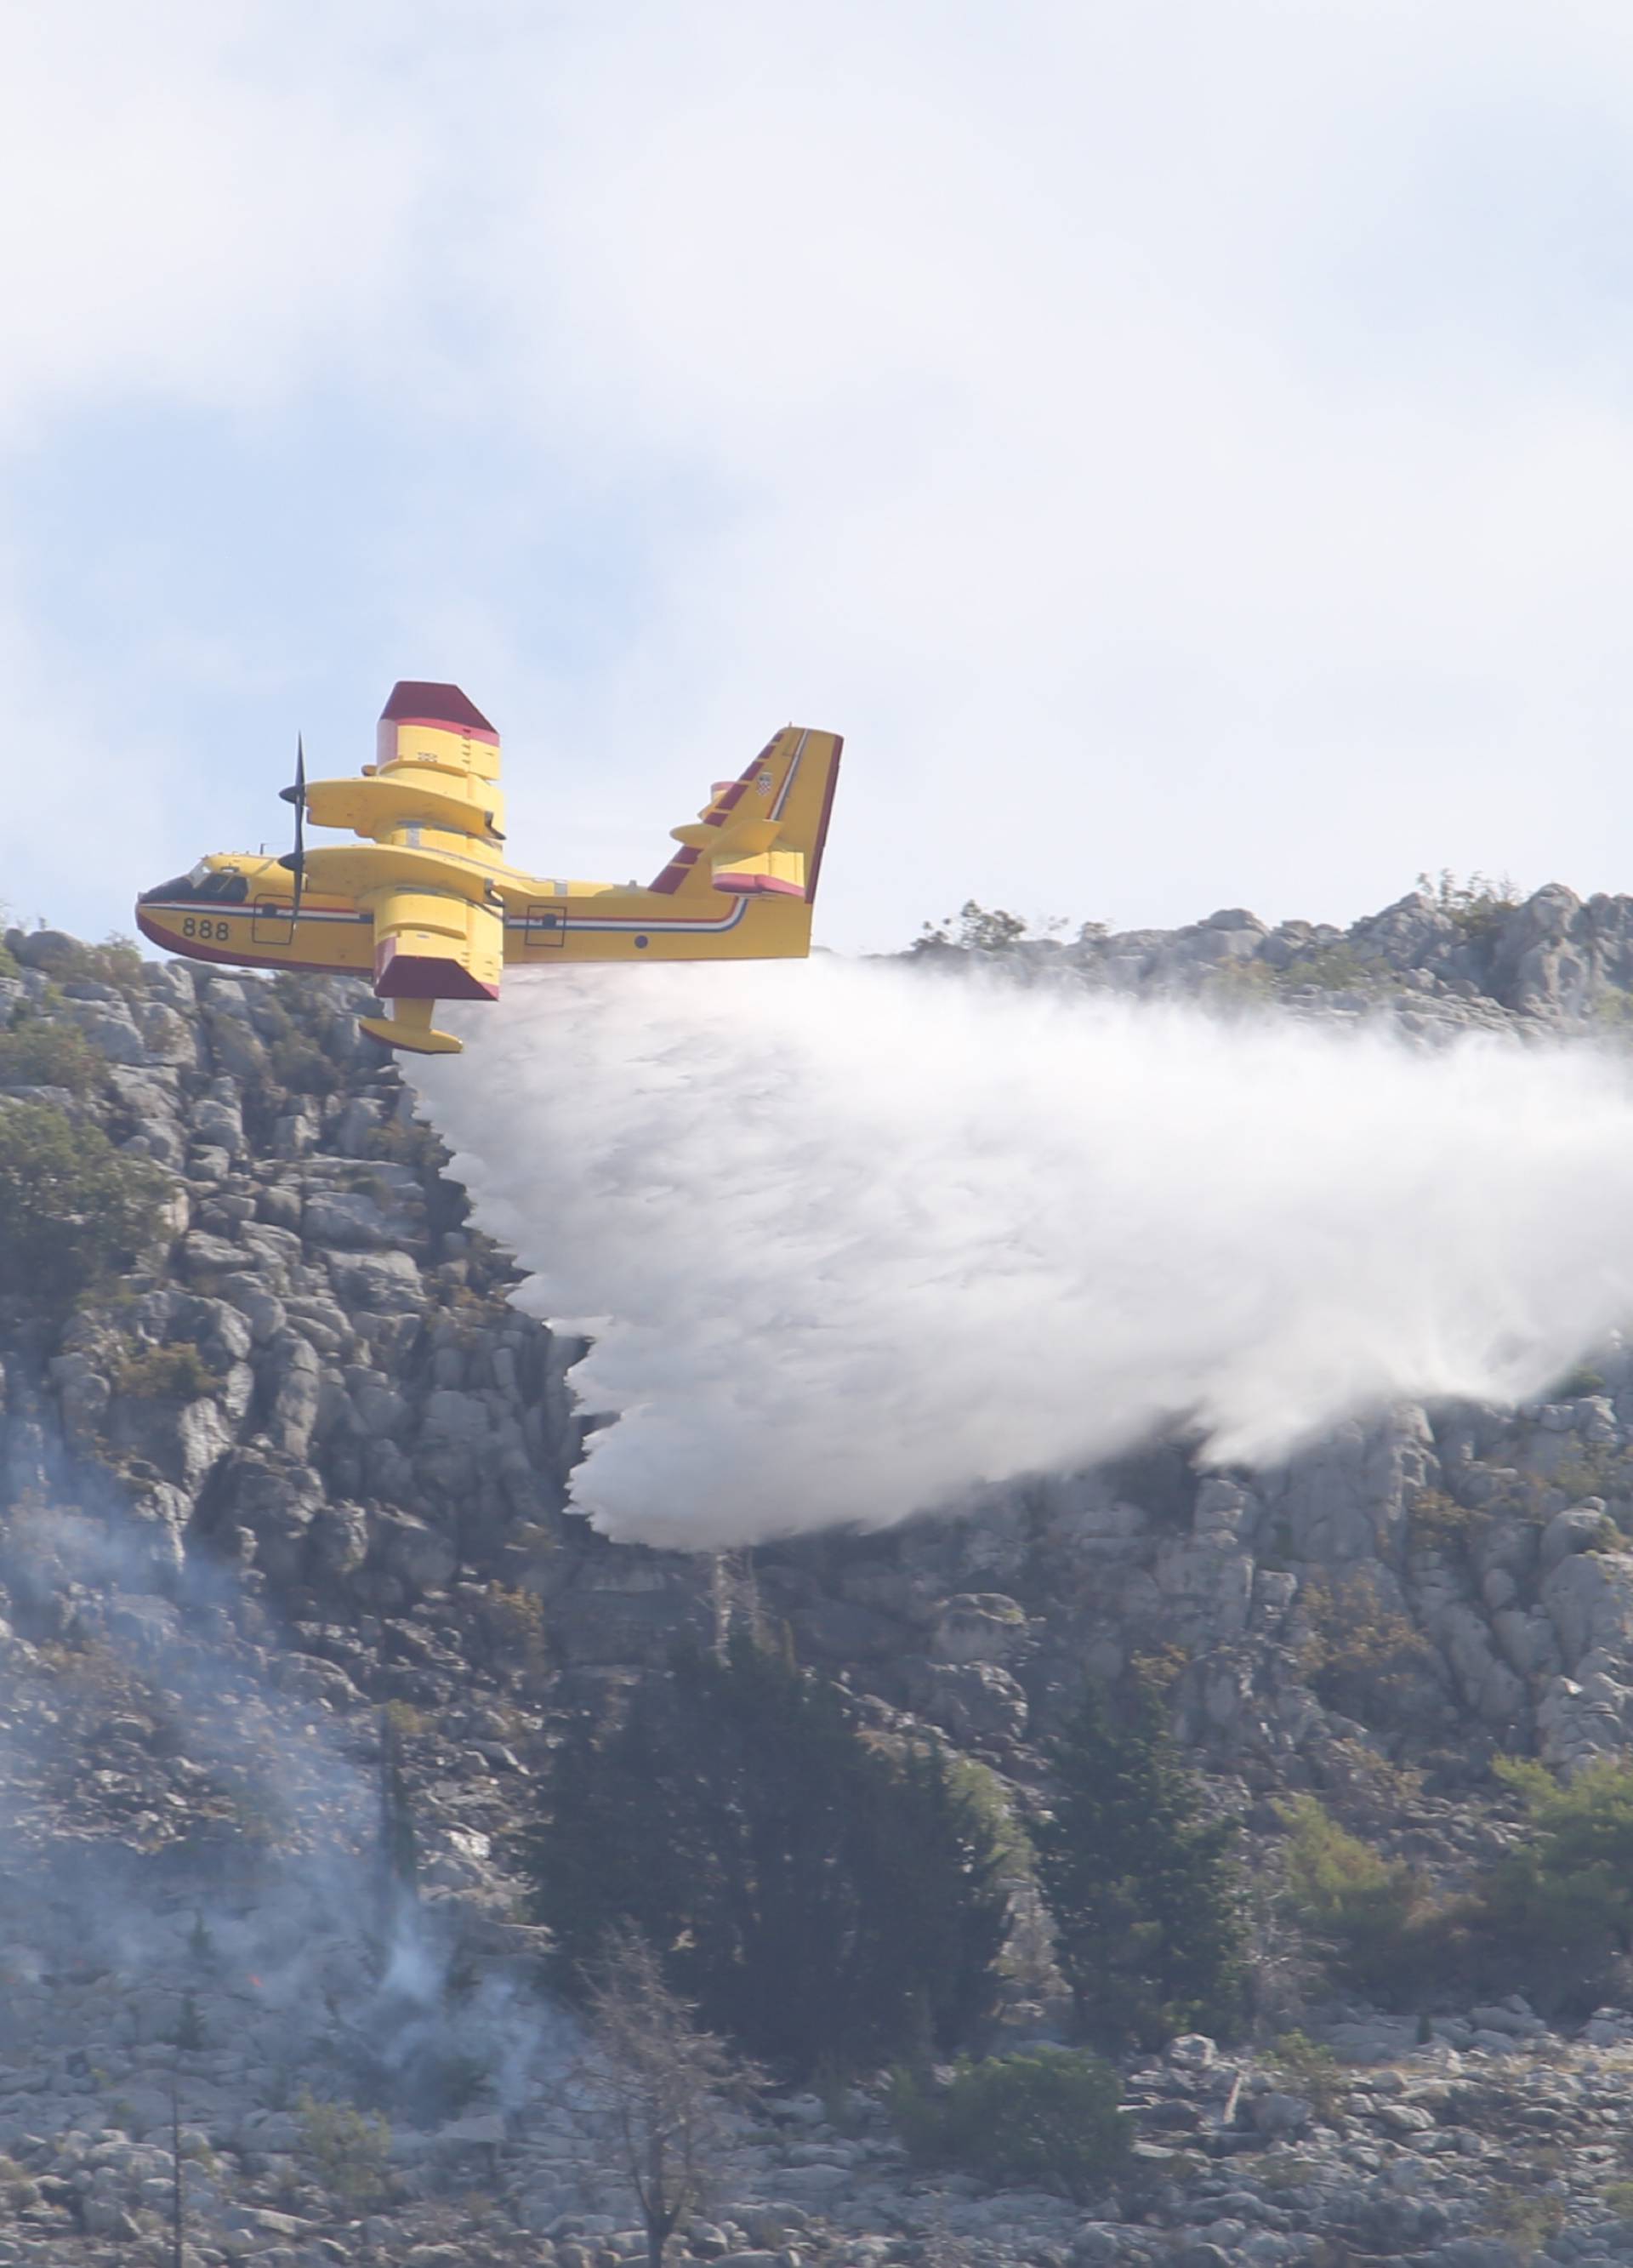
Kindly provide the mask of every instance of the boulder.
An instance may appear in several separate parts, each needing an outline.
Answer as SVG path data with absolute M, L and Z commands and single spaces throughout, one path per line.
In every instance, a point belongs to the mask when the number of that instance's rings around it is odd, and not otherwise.
M 330 1276 L 339 1300 L 349 1311 L 365 1309 L 383 1314 L 418 1314 L 424 1298 L 417 1263 L 408 1253 L 395 1250 L 352 1253 L 331 1252 L 328 1256 Z
M 936 1661 L 956 1664 L 984 1662 L 1003 1663 L 1011 1659 L 1026 1637 L 1026 1616 L 1015 1599 L 1001 1593 L 961 1594 L 946 1601 L 931 1641 L 931 1655 Z
M 390 1250 L 401 1241 L 404 1224 L 386 1211 L 369 1194 L 356 1190 L 331 1189 L 313 1191 L 306 1198 L 302 1226 L 307 1239 L 317 1245 L 347 1250 L 374 1251 Z

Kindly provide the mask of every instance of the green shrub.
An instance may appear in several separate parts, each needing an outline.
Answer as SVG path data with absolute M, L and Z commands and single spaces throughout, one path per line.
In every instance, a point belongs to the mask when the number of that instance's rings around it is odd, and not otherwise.
M 68 1304 L 121 1262 L 128 1263 L 158 1235 L 165 1193 L 164 1179 L 151 1162 L 117 1152 L 98 1127 L 76 1122 L 46 1102 L 0 1103 L 0 1287 L 49 1304 Z
M 346 2203 L 359 2207 L 376 2202 L 383 2193 L 391 2144 L 390 2126 L 379 2114 L 364 2114 L 353 2105 L 319 2100 L 304 2091 L 296 2104 L 303 2147 L 322 2187 Z
M 211 1393 L 220 1381 L 191 1343 L 153 1346 L 132 1345 L 114 1364 L 111 1381 L 116 1394 L 144 1399 L 196 1400 Z
M 1304 1794 L 1279 1807 L 1290 1831 L 1284 1850 L 1284 1904 L 1291 1917 L 1322 1952 L 1335 1976 L 1346 1983 L 1392 1999 L 1413 1996 L 1432 1956 L 1433 1909 L 1419 1880 L 1404 1862 L 1387 1859 L 1334 1821 L 1316 1798 Z
M 316 1097 L 326 1097 L 336 1092 L 340 1084 L 340 1071 L 317 1046 L 297 1031 L 274 1039 L 268 1050 L 268 1062 L 274 1079 L 289 1090 Z
M 448 1154 L 435 1130 L 417 1120 L 405 1122 L 394 1116 L 370 1130 L 364 1138 L 365 1154 L 371 1159 L 406 1165 L 423 1175 L 433 1176 L 448 1162 Z
M 1301 1672 L 1325 1705 L 1370 1726 L 1410 1719 L 1438 1663 L 1434 1647 L 1406 1616 L 1387 1603 L 1370 1578 L 1358 1577 L 1334 1585 L 1317 1576 L 1306 1584 L 1303 1603 L 1311 1631 L 1298 1659 Z
M 1280 980 L 1284 990 L 1309 985 L 1325 990 L 1376 990 L 1388 978 L 1388 969 L 1364 960 L 1346 940 L 1296 954 L 1287 961 Z
M 1225 961 L 1208 973 L 1202 988 L 1204 997 L 1217 1006 L 1247 1006 L 1274 998 L 1281 988 L 1279 973 L 1265 961 L 1254 958 Z
M 911 949 L 916 951 L 936 946 L 951 946 L 963 951 L 987 954 L 1007 951 L 1026 936 L 1029 927 L 1028 920 L 1003 909 L 988 909 L 972 899 L 966 902 L 956 916 L 949 916 L 938 924 L 924 923 Z M 1059 925 L 1052 922 L 1044 926 L 1051 929 Z
M 142 989 L 143 963 L 140 948 L 131 937 L 119 932 L 112 932 L 99 945 L 84 947 L 85 968 L 81 973 L 92 980 L 110 984 L 127 995 Z
M 1519 904 L 1519 886 L 1507 875 L 1493 879 L 1475 871 L 1460 882 L 1451 869 L 1442 869 L 1436 877 L 1422 872 L 1416 876 L 1416 887 L 1467 935 L 1479 939 L 1490 934 L 1504 914 Z
M 1563 2228 L 1568 2213 L 1565 2200 L 1558 2196 L 1526 2191 L 1504 2184 L 1494 2189 L 1476 2224 L 1483 2232 L 1504 2239 L 1521 2260 L 1537 2259 L 1543 2249 Z
M 1548 1478 L 1552 1485 L 1577 1503 L 1589 1498 L 1625 1498 L 1633 1489 L 1633 1467 L 1625 1453 L 1608 1444 L 1583 1445 L 1571 1455 L 1562 1459 Z M 1607 1520 L 1607 1548 L 1620 1548 L 1620 1534 L 1614 1522 Z
M 85 980 L 114 987 L 129 998 L 142 992 L 143 963 L 139 946 L 129 935 L 112 932 L 100 944 L 92 945 L 70 939 L 53 952 L 48 971 L 55 984 Z
M 1484 1513 L 1462 1505 L 1443 1491 L 1426 1487 L 1416 1492 L 1409 1514 L 1409 1541 L 1412 1549 L 1453 1553 L 1467 1544 L 1472 1534 L 1484 1523 Z
M 76 1023 L 30 1014 L 20 1019 L 10 1029 L 0 1033 L 0 1087 L 50 1086 L 63 1088 L 78 1098 L 88 1094 L 99 1082 L 107 1064 Z
M 1522 1799 L 1532 1830 L 1525 1841 L 1497 1861 L 1476 1893 L 1471 1920 L 1485 1948 L 1525 1970 L 1528 1983 L 1546 1990 L 1551 1979 L 1566 1978 L 1577 1992 L 1594 1991 L 1593 1980 L 1615 1957 L 1633 1951 L 1633 1764 L 1608 1757 L 1586 1768 L 1569 1786 L 1556 1782 L 1543 1766 L 1532 1761 L 1500 1760 L 1496 1770 Z
M 1056 2189 L 1081 2205 L 1103 2191 L 1129 2161 L 1128 2124 L 1120 2110 L 1121 2084 L 1114 2069 L 1090 2052 L 1041 2047 L 1004 2058 L 960 2065 L 945 2092 L 932 2096 L 909 2074 L 899 2073 L 893 2082 L 891 2108 L 900 2137 L 915 2161 L 967 2171 L 996 2186 L 1033 2185 Z
M 1293 2030 L 1281 2036 L 1276 2041 L 1272 2054 L 1295 2091 L 1308 2101 L 1317 2118 L 1328 2124 L 1335 2124 L 1342 2114 L 1350 2087 L 1331 2048 L 1312 2042 L 1302 2031 Z

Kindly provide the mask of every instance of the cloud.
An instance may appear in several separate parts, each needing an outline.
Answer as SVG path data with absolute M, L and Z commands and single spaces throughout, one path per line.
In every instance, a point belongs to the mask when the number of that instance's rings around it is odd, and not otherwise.
M 837 4 L 820 16 L 747 4 L 314 8 L 170 4 L 31 17 L 0 94 L 0 184 L 16 217 L 0 255 L 7 305 L 26 310 L 0 362 L 0 431 L 32 464 L 140 402 L 195 423 L 171 500 L 77 496 L 67 529 L 25 515 L 13 644 L 29 646 L 27 729 L 48 730 L 58 648 L 71 652 L 91 765 L 134 703 L 157 717 L 208 806 L 247 799 L 264 733 L 320 715 L 363 752 L 379 674 L 462 675 L 511 736 L 513 838 L 539 865 L 620 874 L 650 868 L 655 837 L 788 715 L 846 730 L 853 752 L 823 917 L 835 940 L 885 945 L 970 893 L 1029 909 L 1174 921 L 1222 902 L 1347 917 L 1440 863 L 1613 887 L 1633 794 L 1624 784 L 1633 455 L 1624 404 L 1633 63 L 1608 5 L 1281 7 Z M 71 575 L 31 591 L 32 559 L 65 541 L 85 572 L 139 535 L 161 620 L 132 662 Z M 270 597 L 218 562 L 254 549 L 293 495 L 311 537 Z M 41 882 L 78 902 L 126 856 L 94 844 L 42 857 Z M 215 544 L 199 546 L 178 499 L 203 487 L 231 497 Z M 26 803 L 24 832 L 52 843 L 46 788 Z
M 529 1271 L 517 1304 L 595 1341 L 573 1378 L 586 1410 L 622 1414 L 592 1438 L 574 1500 L 611 1535 L 685 1548 L 718 1546 L 839 1522 L 879 1527 L 1029 1472 L 1071 1470 L 1182 1422 L 1219 1462 L 1269 1462 L 1342 1418 L 1400 1398 L 1531 1396 L 1633 1313 L 1633 1094 L 1625 1064 L 1585 1050 L 1468 1042 L 1440 1055 L 1276 1020 L 1222 1026 L 1195 1014 L 820 959 L 806 965 L 525 974 L 500 1011 L 460 1011 L 468 1054 L 404 1064 L 486 1226 Z

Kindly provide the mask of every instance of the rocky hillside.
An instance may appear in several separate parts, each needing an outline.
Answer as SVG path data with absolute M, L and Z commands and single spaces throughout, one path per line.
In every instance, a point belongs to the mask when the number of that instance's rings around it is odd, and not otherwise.
M 162 1179 L 164 1230 L 120 1277 L 66 1308 L 33 1279 L 0 1283 L 0 1788 L 8 1832 L 0 1902 L 0 2262 L 167 2259 L 174 2110 L 197 2263 L 602 2263 L 636 2250 L 629 2202 L 585 2140 L 560 2085 L 570 2028 L 537 1992 L 535 1935 L 520 1922 L 512 1844 L 562 1713 L 648 1675 L 680 1636 L 784 1629 L 801 1661 L 844 1684 L 879 1729 L 934 1728 L 1025 1804 L 1044 1786 L 1039 1749 L 1092 1679 L 1160 1661 L 1177 1729 L 1270 1879 L 1290 1793 L 1314 1790 L 1338 1817 L 1452 1884 L 1512 1834 L 1513 1804 L 1489 1771 L 1500 1751 L 1570 1768 L 1628 1747 L 1633 1694 L 1633 1357 L 1613 1346 L 1540 1407 L 1398 1409 L 1335 1432 L 1270 1475 L 1202 1476 L 1176 1442 L 1113 1469 L 1040 1479 L 982 1517 L 691 1558 L 607 1543 L 562 1507 L 580 1438 L 569 1380 L 577 1350 L 506 1307 L 506 1256 L 474 1233 L 392 1069 L 357 1033 L 349 987 L 145 963 L 48 932 L 10 933 L 0 1019 L 20 1035 L 0 1111 L 42 1104 L 151 1161 Z M 1426 2008 L 1422 2023 L 1313 1999 L 1267 1926 L 1258 1988 L 1264 2039 L 1297 2019 L 1352 2065 L 1342 2080 L 1190 2040 L 1131 2075 L 1143 2174 L 1094 2215 L 1046 2197 L 910 2180 L 874 2101 L 787 2100 L 740 2128 L 730 2193 L 689 2247 L 740 2268 L 885 2260 L 1507 2261 L 1547 2239 L 1556 2259 L 1633 2257 L 1633 2192 L 1618 2197 L 1633 2016 L 1518 2004 Z M 1479 891 L 1416 895 L 1346 932 L 1224 913 L 1183 932 L 1029 941 L 966 924 L 920 949 L 928 968 L 1000 957 L 1016 979 L 1198 996 L 1225 1012 L 1387 1018 L 1425 1042 L 1475 1026 L 1620 1037 L 1633 1012 L 1633 903 L 1549 889 L 1512 907 Z M 381 1730 L 400 1749 L 420 1851 L 421 1909 L 395 1919 L 379 1858 Z M 1023 1897 L 1006 2023 L 1017 2039 L 1058 2021 L 1061 1996 Z M 324 2107 L 387 2104 L 391 2140 L 368 2117 Z

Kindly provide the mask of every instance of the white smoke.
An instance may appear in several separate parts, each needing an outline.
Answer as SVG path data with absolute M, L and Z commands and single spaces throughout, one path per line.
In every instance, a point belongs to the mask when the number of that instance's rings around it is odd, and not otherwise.
M 592 1438 L 574 1498 L 610 1535 L 685 1548 L 739 1542 L 841 1521 L 881 1526 L 1020 1474 L 1081 1467 L 1179 1419 L 1196 1427 L 1215 1461 L 1266 1462 L 1345 1415 L 1400 1397 L 1526 1398 L 1633 1314 L 1633 1082 L 1622 1063 L 1593 1049 L 1471 1040 L 1431 1055 L 1388 1036 L 1318 1030 L 1274 1018 L 1224 1024 L 1194 1012 L 821 959 L 805 964 L 545 972 L 509 978 L 500 1008 L 459 1012 L 466 1057 L 404 1061 L 485 1226 L 529 1271 L 517 1304 L 595 1342 L 574 1375 L 585 1407 L 621 1415 Z

